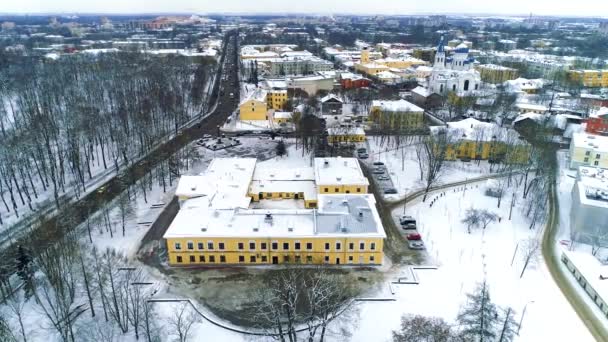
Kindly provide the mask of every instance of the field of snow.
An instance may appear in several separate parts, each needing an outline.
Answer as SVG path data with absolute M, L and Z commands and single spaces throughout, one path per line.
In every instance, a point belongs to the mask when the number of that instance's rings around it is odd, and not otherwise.
M 415 217 L 427 248 L 427 264 L 437 266 L 438 270 L 416 270 L 420 285 L 392 285 L 396 292 L 394 302 L 373 302 L 363 304 L 361 308 L 363 317 L 382 317 L 382 320 L 363 319 L 355 333 L 353 341 L 389 341 L 391 330 L 398 328 L 401 315 L 408 313 L 440 317 L 449 322 L 454 322 L 460 307 L 466 300 L 466 294 L 485 278 L 489 285 L 492 300 L 499 306 L 509 306 L 516 311 L 516 321 L 520 320 L 525 306 L 525 315 L 517 341 L 594 341 L 589 332 L 553 281 L 539 251 L 537 261 L 530 264 L 520 280 L 520 276 L 523 266 L 523 246 L 526 239 L 540 237 L 542 227 L 529 230 L 529 225 L 522 213 L 523 201 L 518 199 L 513 210 L 512 220 L 508 220 L 511 194 L 507 193 L 498 209 L 496 199 L 485 196 L 483 181 L 464 188 L 446 190 L 444 197 L 438 192 L 433 194 L 430 199 L 440 195 L 432 207 L 427 203 L 411 202 L 406 209 L 406 213 Z M 501 222 L 492 223 L 484 230 L 475 228 L 470 235 L 462 221 L 466 208 L 489 209 L 501 217 Z M 399 208 L 392 213 L 396 216 L 403 214 L 403 209 Z

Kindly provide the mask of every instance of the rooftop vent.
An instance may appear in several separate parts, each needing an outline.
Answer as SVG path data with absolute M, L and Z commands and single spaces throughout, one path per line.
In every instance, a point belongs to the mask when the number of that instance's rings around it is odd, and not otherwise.
M 272 214 L 271 213 L 267 213 L 265 216 L 265 221 L 270 222 L 272 222 L 273 218 Z
M 348 232 L 348 228 L 344 227 L 341 227 L 340 230 L 342 233 L 346 233 Z
M 338 181 L 341 181 L 342 179 L 342 177 L 336 177 L 337 182 Z
M 348 206 L 349 202 L 347 199 L 343 199 L 345 200 L 342 200 L 342 205 L 347 206 Z
M 191 189 L 191 191 L 195 191 L 196 190 L 196 186 L 192 186 Z
M 207 230 L 207 228 L 206 227 L 202 227 L 201 230 L 202 232 L 206 232 Z
M 324 166 L 327 167 L 329 166 L 329 162 L 326 158 L 324 161 Z
M 294 230 L 294 228 L 292 227 L 288 227 L 288 231 L 291 232 L 295 231 Z

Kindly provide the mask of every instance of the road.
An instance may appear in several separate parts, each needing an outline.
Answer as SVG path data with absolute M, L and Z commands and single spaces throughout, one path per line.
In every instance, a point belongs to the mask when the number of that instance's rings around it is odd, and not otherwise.
M 184 146 L 206 134 L 216 134 L 219 128 L 238 104 L 239 95 L 238 82 L 238 33 L 234 31 L 227 35 L 225 52 L 222 56 L 222 60 L 218 69 L 219 77 L 211 97 L 216 99 L 216 104 L 211 107 L 213 111 L 201 116 L 198 122 L 191 122 L 184 128 L 180 129 L 176 135 L 160 144 L 146 156 L 130 166 L 125 170 L 99 186 L 97 191 L 93 191 L 75 202 L 59 208 L 53 216 L 45 216 L 38 218 L 39 223 L 22 230 L 16 231 L 7 240 L 7 246 L 1 251 L 3 256 L 0 261 L 0 269 L 8 273 L 1 276 L 7 276 L 14 271 L 14 257 L 17 245 L 23 244 L 38 251 L 53 243 L 67 232 L 86 220 L 88 216 L 112 201 L 128 187 L 136 182 L 160 163 L 166 160 Z M 228 96 L 231 92 L 236 95 L 232 97 Z

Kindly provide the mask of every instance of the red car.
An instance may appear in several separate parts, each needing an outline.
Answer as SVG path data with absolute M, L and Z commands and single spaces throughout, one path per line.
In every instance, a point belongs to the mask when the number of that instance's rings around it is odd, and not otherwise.
M 411 241 L 416 240 L 421 240 L 421 235 L 418 233 L 410 233 L 412 234 L 407 234 L 406 238 Z

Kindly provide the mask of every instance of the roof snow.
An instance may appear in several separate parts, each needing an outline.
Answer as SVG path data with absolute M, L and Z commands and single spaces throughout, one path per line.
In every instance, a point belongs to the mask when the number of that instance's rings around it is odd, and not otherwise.
M 400 112 L 423 112 L 423 109 L 405 100 L 401 99 L 401 100 L 392 101 L 378 100 L 374 100 L 372 103 L 372 107 L 378 107 L 381 111 Z
M 339 157 L 335 158 L 314 158 L 315 178 L 317 186 L 345 185 L 369 185 L 368 179 L 364 176 L 357 159 L 353 158 L 344 158 Z

